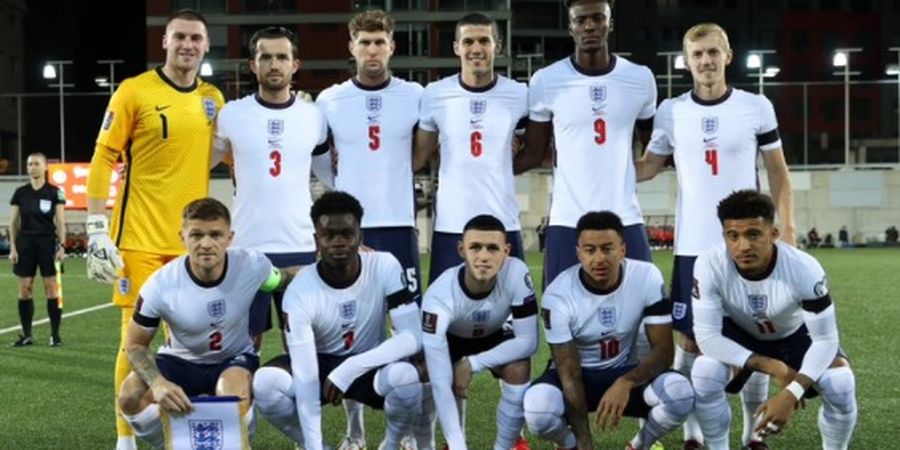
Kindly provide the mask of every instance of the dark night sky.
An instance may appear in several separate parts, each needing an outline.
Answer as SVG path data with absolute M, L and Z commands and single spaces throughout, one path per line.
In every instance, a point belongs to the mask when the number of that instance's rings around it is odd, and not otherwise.
M 108 65 L 98 65 L 96 60 L 119 59 L 125 61 L 115 67 L 117 80 L 140 73 L 146 68 L 146 47 L 145 2 L 137 0 L 76 2 L 61 0 L 27 0 L 26 5 L 24 48 L 25 90 L 29 93 L 51 93 L 55 91 L 41 75 L 44 62 L 48 60 L 72 60 L 73 64 L 65 66 L 65 83 L 75 82 L 75 87 L 66 87 L 66 92 L 100 92 L 104 90 L 95 84 L 94 77 L 108 73 Z M 66 96 L 66 161 L 89 161 L 93 146 L 108 98 L 99 96 Z M 59 157 L 59 142 L 58 96 L 27 99 L 25 106 L 25 150 L 30 151 L 43 150 L 51 160 Z

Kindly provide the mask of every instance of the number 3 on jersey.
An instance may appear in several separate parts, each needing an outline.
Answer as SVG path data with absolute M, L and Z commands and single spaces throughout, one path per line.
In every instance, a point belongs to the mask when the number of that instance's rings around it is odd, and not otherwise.
M 270 153 L 269 157 L 272 161 L 272 167 L 269 168 L 269 172 L 272 177 L 278 177 L 281 172 L 281 168 L 282 156 L 279 150 L 274 150 Z
M 603 145 L 606 141 L 606 124 L 604 119 L 599 118 L 594 121 L 594 134 L 595 132 L 594 140 L 597 145 Z

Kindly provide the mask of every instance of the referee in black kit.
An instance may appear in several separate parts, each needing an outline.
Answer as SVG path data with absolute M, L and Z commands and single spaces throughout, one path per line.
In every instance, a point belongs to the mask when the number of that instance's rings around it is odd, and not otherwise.
M 47 309 L 51 327 L 50 346 L 58 346 L 62 343 L 59 334 L 61 319 L 61 312 L 58 302 L 58 291 L 55 261 L 61 261 L 65 255 L 64 245 L 65 235 L 64 209 L 65 199 L 63 191 L 47 182 L 47 158 L 41 153 L 33 153 L 27 157 L 27 171 L 30 179 L 28 183 L 18 188 L 11 199 L 10 244 L 10 260 L 13 264 L 13 271 L 19 278 L 19 295 L 18 310 L 23 334 L 11 345 L 18 347 L 33 345 L 32 326 L 34 307 L 32 288 L 36 269 L 40 267 L 47 299 Z

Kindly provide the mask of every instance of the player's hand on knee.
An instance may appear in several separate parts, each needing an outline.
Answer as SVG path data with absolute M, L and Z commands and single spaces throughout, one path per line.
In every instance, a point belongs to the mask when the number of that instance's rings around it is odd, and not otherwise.
M 120 253 L 113 243 L 109 235 L 108 218 L 102 214 L 88 215 L 87 226 L 87 232 L 89 236 L 87 255 L 87 274 L 89 279 L 109 284 L 116 280 L 118 270 L 124 266 Z
M 607 430 L 607 423 L 610 429 L 616 429 L 623 415 L 630 397 L 630 392 L 633 386 L 629 381 L 619 378 L 613 384 L 606 392 L 603 396 L 598 406 L 596 417 L 596 424 L 603 430 Z
M 151 388 L 152 394 L 154 399 L 159 406 L 166 411 L 186 413 L 192 411 L 192 405 L 189 399 L 181 387 L 167 380 L 161 376 L 157 376 L 153 382 Z
M 757 424 L 755 430 L 763 436 L 775 434 L 783 430 L 789 421 L 793 413 L 798 408 L 798 403 L 795 397 L 788 391 L 784 390 L 769 399 L 759 407 L 755 413 L 757 420 Z

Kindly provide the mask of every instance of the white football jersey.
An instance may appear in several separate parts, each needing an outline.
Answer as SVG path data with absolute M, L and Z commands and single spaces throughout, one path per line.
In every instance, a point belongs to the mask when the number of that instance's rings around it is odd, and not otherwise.
M 703 325 L 697 321 L 709 315 L 727 316 L 741 328 L 759 340 L 775 340 L 784 338 L 796 332 L 804 323 L 802 301 L 815 300 L 828 294 L 825 272 L 819 263 L 811 256 L 801 250 L 776 240 L 775 264 L 770 272 L 755 280 L 746 279 L 739 273 L 724 244 L 708 250 L 699 256 L 695 264 L 694 273 L 695 284 L 692 302 L 695 326 Z
M 385 325 L 388 314 L 387 296 L 407 289 L 402 267 L 395 257 L 386 251 L 360 252 L 361 272 L 358 278 L 351 286 L 344 288 L 334 288 L 320 277 L 318 264 L 301 271 L 288 286 L 283 299 L 283 308 L 287 316 L 288 327 L 294 330 L 312 327 L 317 353 L 341 356 L 363 353 L 379 345 L 385 338 Z M 297 338 L 293 333 L 287 333 L 288 343 Z
M 423 322 L 433 330 L 439 325 L 437 321 L 448 321 L 447 333 L 462 338 L 477 338 L 490 335 L 501 329 L 510 316 L 514 308 L 520 308 L 527 303 L 536 301 L 531 276 L 525 263 L 517 258 L 508 256 L 499 272 L 495 286 L 485 298 L 475 299 L 468 295 L 463 286 L 464 263 L 446 270 L 428 289 L 423 299 Z M 429 314 L 434 316 L 433 322 L 429 321 Z
M 227 250 L 227 259 L 224 276 L 218 282 L 207 285 L 195 279 L 188 269 L 189 260 L 186 255 L 174 259 L 152 274 L 140 291 L 140 300 L 136 308 L 136 314 L 152 319 L 162 319 L 168 325 L 168 337 L 157 353 L 171 355 L 192 362 L 204 364 L 216 364 L 243 353 L 255 353 L 249 332 L 249 313 L 252 302 L 259 289 L 272 273 L 272 264 L 264 254 L 251 250 L 232 248 Z
M 412 164 L 412 145 L 415 127 L 419 118 L 419 104 L 423 89 L 419 84 L 392 77 L 384 85 L 372 88 L 360 84 L 353 78 L 325 90 L 318 96 L 316 103 L 326 116 L 336 150 L 339 154 L 335 188 L 355 196 L 366 210 L 361 223 L 363 228 L 378 227 L 414 227 L 414 198 Z
M 637 119 L 651 119 L 655 113 L 657 93 L 654 76 L 648 68 L 618 56 L 612 56 L 609 70 L 597 75 L 582 73 L 570 56 L 539 70 L 533 75 L 529 88 L 529 119 L 538 122 L 547 122 L 552 120 L 556 150 L 549 224 L 574 228 L 582 215 L 590 211 L 609 210 L 618 214 L 626 226 L 643 222 L 637 198 L 633 150 L 634 130 Z
M 422 99 L 419 125 L 423 130 L 439 133 L 440 165 L 435 210 L 435 231 L 449 233 L 461 233 L 467 221 L 478 214 L 490 214 L 501 220 L 507 231 L 520 231 L 519 210 L 515 194 L 513 167 L 512 141 L 515 130 L 524 126 L 523 120 L 527 115 L 527 87 L 523 84 L 498 75 L 493 83 L 483 88 L 476 89 L 463 86 L 459 73 L 429 84 L 425 89 Z
M 679 184 L 676 215 L 675 253 L 679 255 L 696 256 L 721 242 L 722 229 L 716 213 L 717 203 L 735 191 L 745 189 L 759 189 L 756 161 L 758 150 L 769 151 L 781 148 L 777 121 L 772 104 L 766 97 L 730 87 L 726 94 L 719 100 L 708 102 L 699 99 L 691 92 L 663 101 L 654 119 L 654 130 L 648 150 L 659 155 L 673 155 Z
M 310 188 L 310 171 L 313 151 L 327 140 L 327 124 L 324 116 L 314 104 L 296 99 L 285 105 L 264 104 L 256 95 L 249 95 L 226 104 L 217 117 L 217 138 L 230 142 L 234 163 L 235 186 L 232 226 L 235 232 L 234 246 L 259 250 L 268 253 L 291 253 L 315 251 L 312 222 L 309 213 L 312 203 Z
M 666 297 L 663 277 L 659 269 L 651 263 L 625 258 L 621 268 L 622 277 L 619 285 L 610 292 L 602 293 L 589 289 L 581 279 L 581 265 L 577 264 L 562 272 L 548 287 L 543 297 L 542 313 L 546 338 L 548 344 L 559 344 L 574 341 L 578 349 L 582 368 L 603 369 L 623 366 L 627 363 L 642 322 L 649 325 L 671 323 L 671 307 Z

